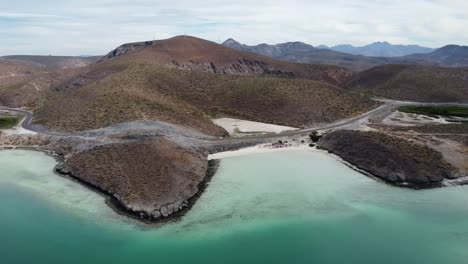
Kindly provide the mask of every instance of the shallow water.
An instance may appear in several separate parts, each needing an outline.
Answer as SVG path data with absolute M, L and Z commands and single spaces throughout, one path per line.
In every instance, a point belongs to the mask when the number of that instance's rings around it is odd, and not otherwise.
M 419 263 L 468 263 L 468 187 L 458 187 L 421 191 L 417 191 L 395 188 L 372 180 L 350 169 L 326 154 L 308 151 L 294 151 L 237 157 L 224 159 L 218 171 L 206 191 L 182 221 L 156 228 L 151 228 L 117 215 L 104 204 L 104 198 L 52 173 L 56 161 L 38 152 L 22 151 L 0 151 L 0 249 L 1 263 L 154 263 L 170 261 L 174 263 Z

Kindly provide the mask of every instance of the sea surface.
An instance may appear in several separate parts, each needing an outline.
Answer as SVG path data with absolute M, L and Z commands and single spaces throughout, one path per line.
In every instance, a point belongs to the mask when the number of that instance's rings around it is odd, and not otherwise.
M 344 264 L 357 263 L 468 264 L 468 186 L 419 191 L 396 188 L 377 182 L 350 169 L 329 155 L 315 151 L 290 151 L 228 158 L 222 160 L 220 168 L 205 192 L 193 208 L 181 221 L 160 226 L 148 226 L 120 216 L 106 206 L 104 198 L 69 180 L 56 175 L 52 171 L 56 161 L 40 152 L 14 150 L 0 152 L 0 264 L 33 263 L 45 264 L 80 263 L 139 263 L 218 263 L 222 264 L 275 263 L 337 263 Z

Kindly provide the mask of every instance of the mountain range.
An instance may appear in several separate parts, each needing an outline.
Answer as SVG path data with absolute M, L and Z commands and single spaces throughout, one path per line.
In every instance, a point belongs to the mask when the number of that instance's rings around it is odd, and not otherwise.
M 468 46 L 448 45 L 429 53 L 422 53 L 398 57 L 372 57 L 368 56 L 351 54 L 326 48 L 323 45 L 318 48 L 308 44 L 300 42 L 290 42 L 273 45 L 263 44 L 252 46 L 242 44 L 232 39 L 228 39 L 222 45 L 235 49 L 260 54 L 278 59 L 292 62 L 312 64 L 327 64 L 336 65 L 348 68 L 355 71 L 363 71 L 380 65 L 391 64 L 416 64 L 440 66 L 455 67 L 464 67 L 468 66 Z M 395 49 L 401 48 L 402 46 L 381 43 L 370 46 L 383 48 L 390 47 L 388 51 Z M 403 46 L 409 49 L 415 49 L 421 51 L 421 49 L 410 46 Z M 422 48 L 422 50 L 429 51 L 428 49 Z M 340 50 L 346 50 L 344 47 Z
M 352 45 L 346 44 L 337 45 L 332 47 L 329 47 L 322 45 L 317 48 L 323 48 L 345 53 L 357 55 L 361 55 L 373 57 L 400 57 L 415 54 L 422 54 L 429 53 L 434 51 L 434 49 L 420 46 L 416 45 L 393 45 L 387 42 L 376 42 L 371 44 L 359 47 L 356 47 Z
M 104 56 L 90 58 L 47 56 L 9 56 L 0 58 L 0 105 L 37 109 L 36 123 L 58 130 L 85 130 L 137 119 L 155 119 L 190 127 L 212 135 L 220 135 L 224 132 L 211 123 L 210 117 L 228 116 L 264 122 L 300 127 L 320 122 L 328 122 L 361 112 L 373 105 L 366 97 L 374 95 L 396 99 L 422 101 L 447 101 L 468 100 L 468 68 L 468 47 L 449 45 L 427 54 L 418 54 L 395 58 L 370 57 L 348 54 L 326 49 L 319 49 L 300 42 L 293 42 L 276 45 L 245 46 L 232 40 L 221 45 L 195 37 L 179 36 L 171 39 L 130 43 L 119 46 Z

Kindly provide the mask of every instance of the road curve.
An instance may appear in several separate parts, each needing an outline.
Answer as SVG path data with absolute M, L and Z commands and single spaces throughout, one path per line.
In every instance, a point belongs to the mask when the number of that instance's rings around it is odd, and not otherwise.
M 400 106 L 405 105 L 459 105 L 468 106 L 468 103 L 458 103 L 460 102 L 453 103 L 449 102 L 445 103 L 435 103 L 413 102 L 405 101 L 383 100 L 378 100 L 383 103 L 382 105 L 358 116 L 319 126 L 302 129 L 300 130 L 288 131 L 272 135 L 272 134 L 255 136 L 248 136 L 240 138 L 217 139 L 211 140 L 207 140 L 212 143 L 224 141 L 223 142 L 229 141 L 233 143 L 248 142 L 262 140 L 275 139 L 285 137 L 304 135 L 317 130 L 328 130 L 341 129 L 361 124 L 375 117 L 381 117 L 389 114 Z M 42 134 L 57 136 L 78 136 L 83 137 L 83 133 L 77 134 L 38 130 L 32 126 L 33 114 L 32 112 L 25 110 L 16 108 L 2 107 L 0 105 L 0 110 L 19 113 L 25 116 L 20 125 L 22 128 L 27 130 Z
M 22 128 L 31 131 L 36 132 L 38 131 L 34 131 L 31 127 L 31 125 L 33 118 L 33 114 L 32 112 L 21 109 L 11 108 L 4 107 L 0 107 L 0 110 L 4 111 L 15 112 L 25 116 L 25 118 L 21 121 L 20 125 Z

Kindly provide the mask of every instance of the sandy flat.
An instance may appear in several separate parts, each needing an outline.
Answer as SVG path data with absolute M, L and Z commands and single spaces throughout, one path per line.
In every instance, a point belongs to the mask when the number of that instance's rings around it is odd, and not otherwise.
M 389 116 L 385 118 L 382 122 L 383 124 L 401 126 L 414 126 L 418 125 L 441 124 L 449 124 L 452 122 L 447 121 L 445 118 L 441 117 L 436 118 L 424 115 L 410 113 L 406 113 L 398 111 L 395 111 Z
M 319 151 L 314 147 L 310 147 L 305 143 L 303 144 L 286 144 L 282 147 L 275 147 L 271 144 L 264 144 L 232 151 L 221 152 L 209 155 L 208 158 L 209 160 L 218 159 L 241 156 L 257 154 L 275 152 L 293 151 L 298 150 Z
M 264 133 L 279 133 L 285 131 L 297 130 L 297 128 L 264 123 L 238 119 L 228 118 L 220 118 L 211 120 L 217 125 L 224 128 L 230 135 L 235 135 L 239 136 L 243 134 Z

